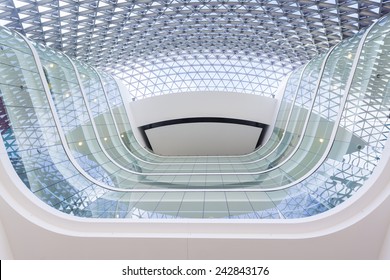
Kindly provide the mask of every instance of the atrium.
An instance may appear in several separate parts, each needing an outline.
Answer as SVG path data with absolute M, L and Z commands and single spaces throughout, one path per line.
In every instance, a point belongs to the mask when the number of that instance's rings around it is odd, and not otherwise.
M 9 0 L 0 2 L 0 155 L 0 249 L 2 259 L 377 259 L 390 259 L 390 173 L 390 148 L 387 140 L 390 126 L 390 2 L 386 0 L 360 1 L 252 0 L 230 1 L 221 0 L 131 1 L 120 0 L 90 1 Z

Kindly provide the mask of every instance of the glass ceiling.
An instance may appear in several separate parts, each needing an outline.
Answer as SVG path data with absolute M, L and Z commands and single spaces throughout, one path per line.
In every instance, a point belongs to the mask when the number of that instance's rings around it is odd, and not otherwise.
M 296 67 L 305 63 L 319 53 L 323 53 L 340 41 L 355 34 L 389 11 L 390 0 L 357 1 L 341 0 L 310 1 L 304 0 L 241 0 L 237 1 L 217 0 L 201 0 L 197 1 L 183 0 L 136 1 L 116 0 L 66 0 L 60 1 L 54 0 L 0 0 L 0 24 L 17 31 L 35 41 L 62 51 L 71 56 L 103 70 L 107 70 L 120 78 L 127 86 L 134 99 L 174 92 L 205 91 L 218 91 L 243 92 L 271 96 L 275 93 L 282 77 Z

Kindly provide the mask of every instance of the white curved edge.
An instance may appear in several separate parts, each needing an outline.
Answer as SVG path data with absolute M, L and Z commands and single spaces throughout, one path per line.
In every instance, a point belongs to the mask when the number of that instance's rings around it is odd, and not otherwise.
M 102 259 L 107 258 L 136 258 L 142 247 L 148 258 L 214 258 L 311 258 L 320 259 L 325 258 L 374 259 L 380 256 L 385 235 L 389 226 L 390 216 L 390 173 L 385 171 L 390 169 L 390 145 L 386 146 L 382 159 L 374 173 L 354 196 L 342 204 L 324 213 L 307 218 L 286 220 L 227 220 L 211 219 L 145 220 L 80 218 L 65 214 L 50 207 L 33 195 L 18 177 L 11 164 L 6 156 L 3 143 L 0 143 L 0 172 L 2 180 L 0 182 L 0 216 L 7 233 L 15 258 L 58 258 L 65 257 Z M 241 244 L 233 256 L 228 252 L 232 244 Z M 60 247 L 58 252 L 45 245 L 55 242 Z M 169 251 L 163 252 L 159 251 L 167 245 L 179 246 Z M 99 251 L 96 255 L 82 255 L 84 250 Z M 138 249 L 131 250 L 122 244 L 134 244 Z M 276 252 L 264 250 L 274 248 L 279 248 Z M 100 252 L 104 248 L 109 251 Z
M 67 157 L 77 171 L 84 177 L 91 182 L 100 187 L 104 189 L 121 192 L 125 192 L 127 189 L 113 187 L 103 183 L 94 178 L 87 173 L 79 164 L 74 157 L 69 147 L 64 133 L 57 113 L 55 109 L 54 101 L 52 99 L 50 95 L 50 90 L 43 71 L 43 66 L 41 63 L 40 58 L 35 48 L 29 40 L 25 37 L 17 32 L 15 32 L 26 44 L 30 48 L 35 64 L 37 70 L 42 84 L 43 90 L 51 112 L 61 143 Z M 0 144 L 4 144 L 1 140 Z

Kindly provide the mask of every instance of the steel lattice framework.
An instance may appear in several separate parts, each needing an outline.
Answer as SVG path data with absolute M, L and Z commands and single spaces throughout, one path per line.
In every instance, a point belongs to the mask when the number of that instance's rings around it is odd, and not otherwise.
M 92 65 L 109 71 L 119 77 L 127 84 L 131 94 L 136 98 L 172 92 L 195 91 L 229 91 L 246 92 L 269 95 L 274 94 L 281 78 L 293 69 L 371 24 L 375 20 L 390 11 L 390 0 L 365 0 L 361 1 L 339 0 L 310 1 L 306 0 L 240 0 L 236 1 L 218 0 L 161 0 L 157 1 L 95 0 L 44 0 L 40 1 L 28 0 L 0 0 L 0 24 L 17 31 L 35 41 L 55 48 Z

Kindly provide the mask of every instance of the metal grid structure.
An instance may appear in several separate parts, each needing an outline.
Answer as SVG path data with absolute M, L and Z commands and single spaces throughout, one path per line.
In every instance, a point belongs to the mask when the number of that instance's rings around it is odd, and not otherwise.
M 97 0 L 0 0 L 0 24 L 17 31 L 36 42 L 45 44 L 91 65 L 113 73 L 124 81 L 135 99 L 172 92 L 199 91 L 227 91 L 252 93 L 273 96 L 282 77 L 293 69 L 371 24 L 376 19 L 390 11 L 390 0 L 365 0 L 361 1 L 339 0 L 310 1 L 306 0 L 240 0 L 236 1 L 220 0 L 161 0 L 157 1 Z

